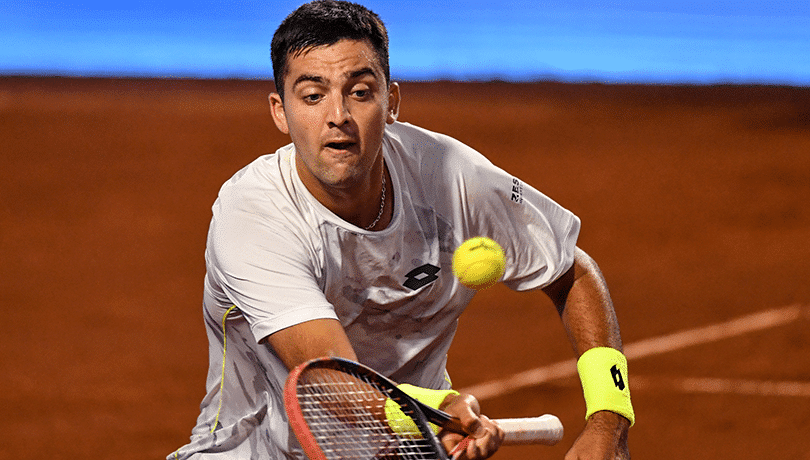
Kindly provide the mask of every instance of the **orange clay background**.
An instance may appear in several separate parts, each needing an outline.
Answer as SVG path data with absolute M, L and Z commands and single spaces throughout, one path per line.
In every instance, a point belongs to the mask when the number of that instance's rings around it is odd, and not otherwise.
M 762 87 L 689 87 L 562 84 L 404 83 L 401 119 L 459 138 L 578 214 L 583 222 L 580 245 L 598 261 L 609 283 L 626 344 L 774 308 L 800 304 L 804 316 L 777 327 L 630 361 L 631 388 L 638 421 L 631 431 L 630 445 L 635 459 L 810 459 L 810 397 L 687 392 L 670 384 L 686 377 L 810 383 L 810 88 Z M 0 405 L 0 459 L 160 459 L 187 441 L 203 394 L 208 355 L 200 307 L 204 269 L 203 253 L 211 206 L 222 183 L 247 162 L 288 142 L 271 123 L 266 98 L 272 83 L 257 81 L 209 81 L 1 78 L 0 87 L 0 294 L 2 309 Z M 456 387 L 466 387 L 573 357 L 553 308 L 497 286 L 480 294 L 463 315 L 449 363 Z M 584 424 L 584 404 L 576 377 L 557 380 L 482 401 L 486 413 L 495 417 L 559 414 L 568 431 L 557 447 L 504 447 L 496 459 L 561 459 Z

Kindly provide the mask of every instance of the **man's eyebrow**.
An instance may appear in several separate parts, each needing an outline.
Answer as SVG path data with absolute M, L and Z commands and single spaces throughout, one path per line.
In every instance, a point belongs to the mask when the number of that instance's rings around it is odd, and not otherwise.
M 296 78 L 296 79 L 293 83 L 292 87 L 294 88 L 301 83 L 307 82 L 322 83 L 326 82 L 324 78 L 320 76 L 307 74 L 303 74 Z
M 292 86 L 294 88 L 298 85 L 305 82 L 311 82 L 321 84 L 328 83 L 328 80 L 322 76 L 309 74 L 302 74 L 296 78 Z M 376 78 L 377 74 L 372 67 L 365 67 L 348 72 L 345 74 L 348 79 L 354 79 L 369 75 L 370 75 Z
M 359 69 L 355 70 L 348 73 L 348 78 L 353 79 L 358 78 L 366 75 L 370 75 L 376 78 L 377 76 L 376 72 L 370 67 L 366 67 Z

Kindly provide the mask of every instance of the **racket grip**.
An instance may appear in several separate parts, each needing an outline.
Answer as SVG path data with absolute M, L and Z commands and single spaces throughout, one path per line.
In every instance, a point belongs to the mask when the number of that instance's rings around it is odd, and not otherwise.
M 556 416 L 548 414 L 537 417 L 501 419 L 495 420 L 505 432 L 504 445 L 520 445 L 531 444 L 554 445 L 562 439 L 564 431 L 562 424 Z

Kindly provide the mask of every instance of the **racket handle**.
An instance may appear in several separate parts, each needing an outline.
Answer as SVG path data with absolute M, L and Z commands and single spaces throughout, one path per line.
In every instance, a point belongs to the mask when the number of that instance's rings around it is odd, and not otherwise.
M 546 414 L 538 417 L 498 419 L 495 420 L 505 433 L 503 445 L 519 445 L 538 444 L 552 446 L 558 443 L 563 438 L 563 427 L 559 419 L 555 415 Z M 472 440 L 472 437 L 467 437 L 458 444 L 448 455 L 452 460 L 456 460 L 467 447 Z
M 538 417 L 499 419 L 496 421 L 505 432 L 504 445 L 518 445 L 533 444 L 554 445 L 562 439 L 564 431 L 560 420 L 554 415 L 546 414 Z

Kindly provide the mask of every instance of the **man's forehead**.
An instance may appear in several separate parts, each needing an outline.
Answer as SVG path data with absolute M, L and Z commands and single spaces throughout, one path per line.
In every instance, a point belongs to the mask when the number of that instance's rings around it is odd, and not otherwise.
M 325 78 L 337 74 L 347 78 L 354 78 L 364 75 L 371 75 L 378 79 L 383 77 L 383 71 L 377 55 L 367 40 L 357 40 L 343 39 L 333 44 L 327 45 L 312 46 L 291 54 L 288 59 L 287 72 L 286 78 L 292 78 L 297 81 L 301 75 L 313 75 Z

